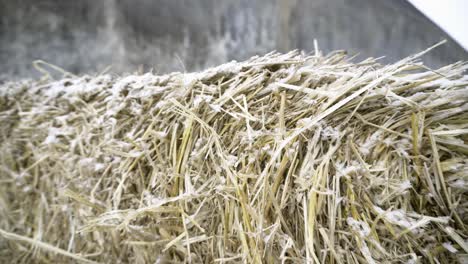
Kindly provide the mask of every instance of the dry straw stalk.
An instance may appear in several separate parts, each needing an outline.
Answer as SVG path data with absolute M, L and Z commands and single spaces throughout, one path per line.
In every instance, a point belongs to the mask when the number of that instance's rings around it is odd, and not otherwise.
M 380 65 L 375 58 L 354 63 L 340 51 L 324 56 L 292 52 L 285 54 L 272 53 L 243 62 L 233 62 L 198 73 L 174 73 L 158 76 L 151 73 L 118 77 L 110 75 L 88 76 L 66 76 L 56 81 L 50 79 L 2 84 L 0 90 L 0 263 L 58 263 L 62 262 L 123 263 L 450 263 L 467 261 L 468 123 L 468 78 L 463 74 L 468 64 L 456 63 L 432 71 L 417 60 L 424 52 L 389 65 Z

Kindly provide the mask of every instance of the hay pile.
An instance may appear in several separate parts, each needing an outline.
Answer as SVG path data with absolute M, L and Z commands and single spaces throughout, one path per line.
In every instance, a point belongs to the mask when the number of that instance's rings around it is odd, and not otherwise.
M 374 58 L 354 63 L 341 51 L 326 56 L 291 53 L 285 54 L 272 53 L 240 63 L 233 62 L 198 73 L 175 73 L 158 76 L 151 73 L 121 77 L 100 75 L 4 84 L 0 90 L 0 176 L 0 263 L 64 263 L 68 262 L 135 263 L 448 263 L 467 261 L 468 185 L 468 79 L 462 75 L 468 64 L 458 63 L 430 71 L 418 61 L 419 54 L 391 65 L 380 65 Z

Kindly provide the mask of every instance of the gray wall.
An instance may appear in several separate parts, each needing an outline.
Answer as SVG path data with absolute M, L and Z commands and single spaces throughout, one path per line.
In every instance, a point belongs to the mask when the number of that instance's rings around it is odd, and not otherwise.
M 76 0 L 72 1 L 54 0 L 0 0 L 0 80 L 37 77 L 38 73 L 33 69 L 31 61 L 42 59 L 74 73 L 93 73 L 101 71 L 110 64 L 115 73 L 132 72 L 139 68 L 146 70 L 151 68 L 160 73 L 172 71 L 191 71 L 233 60 L 241 60 L 256 54 L 263 54 L 272 50 L 286 51 L 292 49 L 301 49 L 309 52 L 313 50 L 313 41 L 317 38 L 320 48 L 326 52 L 337 49 L 345 49 L 352 53 L 361 53 L 360 58 L 386 56 L 383 62 L 391 62 L 422 50 L 448 36 L 404 0 L 314 0 L 230 0 L 226 1 L 208 0 Z M 434 67 L 461 60 L 468 60 L 468 53 L 451 40 L 447 44 L 424 57 L 425 64 Z

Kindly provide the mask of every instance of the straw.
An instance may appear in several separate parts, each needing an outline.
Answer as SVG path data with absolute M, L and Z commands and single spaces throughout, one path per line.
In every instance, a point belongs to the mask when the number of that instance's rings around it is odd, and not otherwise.
M 0 263 L 62 263 L 71 261 L 97 263 L 438 263 L 467 262 L 468 184 L 468 79 L 464 74 L 468 65 L 460 62 L 437 69 L 429 69 L 419 60 L 428 50 L 389 65 L 382 65 L 372 58 L 360 61 L 346 57 L 344 52 L 305 54 L 295 51 L 284 54 L 274 52 L 242 62 L 232 62 L 195 73 L 115 75 L 75 76 L 40 61 L 63 75 L 62 79 L 52 80 L 44 67 L 39 68 L 46 76 L 40 80 L 4 83 L 0 91 Z

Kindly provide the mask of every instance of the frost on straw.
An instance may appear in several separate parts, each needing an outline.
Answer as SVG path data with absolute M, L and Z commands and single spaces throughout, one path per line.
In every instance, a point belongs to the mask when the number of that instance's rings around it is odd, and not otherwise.
M 0 263 L 18 262 L 179 263 L 448 263 L 467 260 L 468 187 L 468 78 L 462 74 L 468 67 L 466 63 L 457 63 L 429 71 L 418 59 L 424 52 L 389 65 L 382 65 L 372 58 L 353 63 L 342 51 L 323 56 L 291 52 L 286 54 L 272 53 L 243 62 L 233 62 L 198 73 L 174 73 L 158 76 L 151 73 L 118 77 L 112 75 L 63 77 L 60 81 L 47 79 L 3 84 L 0 89 Z

